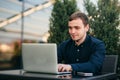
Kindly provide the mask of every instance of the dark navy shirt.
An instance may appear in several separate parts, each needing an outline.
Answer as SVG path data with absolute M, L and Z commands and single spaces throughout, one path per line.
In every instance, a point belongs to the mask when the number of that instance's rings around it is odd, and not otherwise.
M 97 39 L 91 36 L 87 35 L 85 41 L 83 43 L 78 46 L 75 43 L 72 39 L 70 39 L 61 43 L 58 47 L 58 63 L 62 63 L 63 60 L 65 64 L 70 64 L 72 67 L 73 71 L 88 72 L 97 73 L 95 74 L 99 73 L 99 72 L 101 69 L 105 56 L 105 46 L 103 42 L 103 41 Z

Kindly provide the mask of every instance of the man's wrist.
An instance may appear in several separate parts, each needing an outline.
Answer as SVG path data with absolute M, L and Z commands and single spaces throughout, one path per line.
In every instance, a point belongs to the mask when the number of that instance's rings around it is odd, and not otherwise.
M 72 67 L 73 66 L 69 65 L 70 68 L 69 71 L 72 72 Z

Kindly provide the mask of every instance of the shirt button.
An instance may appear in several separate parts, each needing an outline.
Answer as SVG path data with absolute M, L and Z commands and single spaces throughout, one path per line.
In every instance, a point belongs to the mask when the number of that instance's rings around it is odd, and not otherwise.
M 80 59 L 76 59 L 77 63 L 79 60 Z
M 81 50 L 77 49 L 78 52 Z
M 83 45 L 80 46 L 83 47 Z

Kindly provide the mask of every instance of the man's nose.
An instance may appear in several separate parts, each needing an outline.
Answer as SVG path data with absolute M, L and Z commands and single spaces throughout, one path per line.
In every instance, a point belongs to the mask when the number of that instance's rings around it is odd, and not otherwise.
M 71 29 L 71 33 L 75 33 L 75 29 Z

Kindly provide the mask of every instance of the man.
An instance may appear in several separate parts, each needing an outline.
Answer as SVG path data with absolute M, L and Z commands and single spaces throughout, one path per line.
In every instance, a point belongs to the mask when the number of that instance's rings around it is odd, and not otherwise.
M 105 56 L 105 46 L 103 42 L 103 41 L 97 39 L 87 34 L 87 33 L 89 29 L 89 25 L 88 21 L 89 23 L 87 16 L 85 14 L 78 11 L 74 13 L 70 16 L 68 24 L 69 28 L 69 33 L 71 37 L 72 38 L 61 43 L 58 47 L 58 71 L 68 71 L 85 72 L 90 72 L 95 74 L 99 74 L 100 70 L 101 70 L 102 66 Z M 62 63 L 63 62 L 65 63 Z

